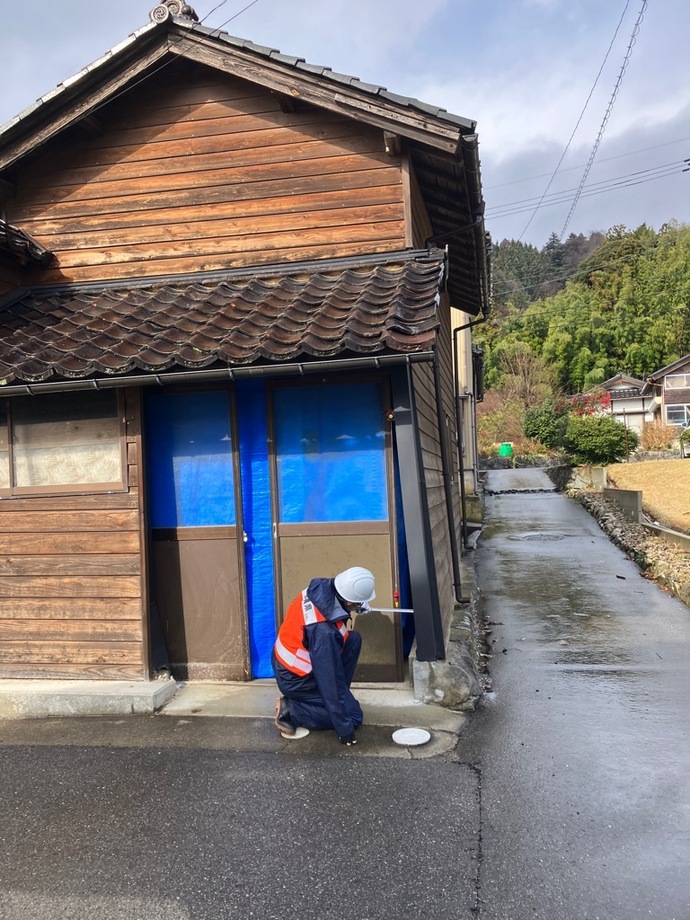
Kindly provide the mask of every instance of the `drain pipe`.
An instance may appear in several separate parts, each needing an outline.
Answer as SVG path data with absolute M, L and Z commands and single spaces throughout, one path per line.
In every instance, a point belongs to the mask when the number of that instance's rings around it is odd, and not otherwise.
M 458 457 L 461 501 L 461 527 L 463 548 L 467 550 L 468 540 L 467 517 L 467 498 L 465 482 L 464 445 L 464 419 L 461 406 L 461 400 L 466 396 L 459 392 L 460 383 L 459 372 L 459 353 L 458 336 L 460 332 L 480 324 L 486 321 L 486 314 L 481 317 L 453 329 L 454 375 L 454 385 L 456 428 L 456 437 Z
M 462 596 L 462 590 L 458 552 L 458 544 L 455 526 L 455 520 L 453 498 L 450 479 L 451 462 L 448 450 L 448 444 L 445 434 L 446 420 L 443 407 L 441 374 L 438 353 L 434 352 L 433 366 L 436 395 L 437 418 L 440 442 L 442 471 L 449 532 L 453 578 L 454 594 L 457 603 L 462 603 L 468 600 Z

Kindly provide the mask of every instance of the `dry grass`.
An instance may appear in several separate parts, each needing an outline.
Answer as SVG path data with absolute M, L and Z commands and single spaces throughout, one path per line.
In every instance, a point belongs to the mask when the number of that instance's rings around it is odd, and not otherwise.
M 642 491 L 643 510 L 651 517 L 663 525 L 690 534 L 690 457 L 685 459 L 648 461 L 625 464 L 615 464 L 608 467 L 608 482 L 618 488 Z

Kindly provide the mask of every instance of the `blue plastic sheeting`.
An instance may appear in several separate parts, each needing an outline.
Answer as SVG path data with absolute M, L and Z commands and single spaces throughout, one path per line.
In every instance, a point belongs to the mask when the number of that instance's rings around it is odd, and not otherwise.
M 244 530 L 247 535 L 245 553 L 249 638 L 252 678 L 273 677 L 271 655 L 276 633 L 275 584 L 273 558 L 271 503 L 265 385 L 262 381 L 239 381 L 236 386 L 236 394 L 238 418 Z
M 146 397 L 149 499 L 152 528 L 235 525 L 236 521 L 229 403 L 227 392 L 168 393 L 148 391 Z
M 388 508 L 382 402 L 378 386 L 374 384 L 356 384 L 282 388 L 274 390 L 274 420 L 278 477 L 279 521 L 286 523 L 348 521 L 379 521 L 388 519 Z

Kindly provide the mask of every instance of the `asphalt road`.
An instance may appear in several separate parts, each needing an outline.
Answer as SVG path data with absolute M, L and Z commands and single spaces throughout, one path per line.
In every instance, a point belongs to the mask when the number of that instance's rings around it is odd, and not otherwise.
M 560 494 L 532 494 L 546 478 L 541 470 L 487 474 L 486 516 L 477 554 L 477 574 L 484 616 L 491 624 L 493 691 L 461 739 L 461 752 L 481 764 L 482 806 L 480 920 L 689 920 L 690 906 L 690 609 L 642 577 L 637 567 L 605 537 L 592 517 L 578 504 Z
M 310 749 L 301 742 L 279 745 L 271 722 L 212 718 L 186 720 L 157 716 L 121 720 L 87 719 L 7 723 L 0 752 L 1 797 L 0 802 L 0 917 L 9 920 L 97 919 L 104 920 L 255 918 L 263 920 L 389 920 L 393 917 L 471 918 L 477 895 L 479 822 L 479 792 L 476 771 L 449 755 L 391 756 L 369 753 L 391 748 L 388 730 L 362 730 L 362 751 L 340 747 L 335 737 L 321 732 Z
M 690 610 L 644 579 L 580 506 L 556 493 L 539 493 L 544 473 L 517 476 L 489 473 L 486 524 L 475 553 L 481 609 L 490 626 L 492 690 L 457 738 L 441 738 L 415 751 L 393 747 L 388 729 L 364 725 L 357 749 L 342 748 L 330 733 L 314 733 L 302 742 L 280 742 L 269 719 L 142 717 L 11 721 L 0 725 L 0 920 L 188 920 L 405 920 L 422 917 L 449 920 L 689 920 L 690 911 Z

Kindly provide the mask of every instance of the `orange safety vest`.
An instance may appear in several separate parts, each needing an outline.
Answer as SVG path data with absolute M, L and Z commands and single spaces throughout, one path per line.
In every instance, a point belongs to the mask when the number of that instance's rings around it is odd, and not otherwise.
M 307 588 L 289 605 L 274 646 L 274 652 L 277 659 L 286 669 L 299 676 L 305 676 L 312 672 L 312 665 L 309 651 L 303 646 L 304 628 L 308 625 L 319 622 L 325 622 L 326 618 L 307 597 Z M 345 641 L 349 634 L 344 622 L 340 622 L 338 628 Z

